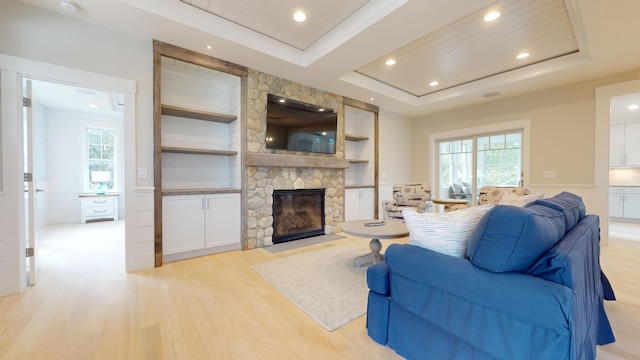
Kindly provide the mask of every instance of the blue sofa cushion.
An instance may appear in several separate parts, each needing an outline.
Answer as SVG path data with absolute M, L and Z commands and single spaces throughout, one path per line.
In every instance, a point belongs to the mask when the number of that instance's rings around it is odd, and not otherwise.
M 550 198 L 535 201 L 534 203 L 529 204 L 529 206 L 536 205 L 543 205 L 562 212 L 565 218 L 565 233 L 572 229 L 579 221 L 585 217 L 586 212 L 586 208 L 582 200 L 582 198 L 572 193 L 566 192 L 562 192 Z
M 483 217 L 472 234 L 468 246 L 467 257 L 476 266 L 492 272 L 525 272 L 536 259 L 556 244 L 565 233 L 565 222 L 563 212 L 541 205 L 532 205 L 524 208 L 512 206 L 499 205 Z

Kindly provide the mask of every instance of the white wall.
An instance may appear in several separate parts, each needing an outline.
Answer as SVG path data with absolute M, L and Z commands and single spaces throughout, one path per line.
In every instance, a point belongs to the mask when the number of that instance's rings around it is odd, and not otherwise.
M 21 162 L 13 158 L 19 152 L 18 139 L 21 132 L 14 119 L 18 119 L 18 74 L 25 74 L 41 80 L 52 80 L 123 93 L 125 98 L 125 155 L 126 209 L 131 221 L 126 222 L 126 269 L 130 271 L 153 267 L 153 204 L 152 197 L 153 175 L 141 180 L 135 177 L 136 167 L 143 167 L 153 174 L 153 103 L 152 68 L 153 60 L 152 41 L 113 31 L 68 17 L 41 10 L 16 1 L 1 1 L 0 6 L 0 21 L 3 29 L 0 33 L 0 68 L 2 72 L 3 187 L 3 203 L 6 208 L 21 208 L 22 186 L 20 182 Z M 19 212 L 5 213 L 4 222 L 4 247 L 8 254 L 3 265 L 8 271 L 0 274 L 0 295 L 19 291 L 25 286 L 21 280 L 24 276 L 24 247 Z
M 137 147 L 135 157 L 138 167 L 145 166 L 152 175 L 153 163 L 153 75 L 152 71 L 153 57 L 152 40 L 136 37 L 97 26 L 66 16 L 60 15 L 15 1 L 1 1 L 0 6 L 0 23 L 3 29 L 0 33 L 0 53 L 9 55 L 136 81 L 137 85 L 135 114 L 137 135 L 136 142 Z M 137 180 L 137 187 L 153 187 L 153 177 Z
M 66 223 L 80 223 L 80 206 L 79 193 L 84 192 L 81 180 L 83 170 L 82 166 L 83 128 L 87 126 L 106 126 L 111 127 L 116 126 L 120 128 L 122 124 L 122 118 L 118 116 L 98 115 L 90 113 L 48 108 L 46 115 L 47 168 L 49 189 L 48 204 L 49 224 Z M 124 209 L 120 208 L 118 213 L 122 215 Z M 119 138 L 120 150 L 123 147 Z M 119 204 L 123 203 L 121 194 Z M 121 175 L 121 170 L 116 173 Z M 118 179 L 121 185 L 122 179 Z
M 379 141 L 378 145 L 379 149 L 379 183 L 378 196 L 379 202 L 391 199 L 393 184 L 417 181 L 426 181 L 426 178 L 418 178 L 412 177 L 412 160 L 414 157 L 418 161 L 422 160 L 425 166 L 429 165 L 427 159 L 415 154 L 412 148 L 412 119 L 380 108 L 379 115 Z M 383 210 L 381 204 L 378 204 L 379 219 L 383 219 Z

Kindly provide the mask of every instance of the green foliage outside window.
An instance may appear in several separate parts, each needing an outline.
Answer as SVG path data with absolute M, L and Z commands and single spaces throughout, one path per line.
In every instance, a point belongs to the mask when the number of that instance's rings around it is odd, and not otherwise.
M 488 135 L 472 138 L 444 141 L 438 142 L 439 158 L 439 182 L 441 189 L 453 184 L 473 184 L 475 178 L 476 190 L 486 185 L 501 186 L 518 186 L 521 179 L 522 137 L 521 131 L 513 133 Z M 473 154 L 476 158 L 475 169 L 473 169 Z

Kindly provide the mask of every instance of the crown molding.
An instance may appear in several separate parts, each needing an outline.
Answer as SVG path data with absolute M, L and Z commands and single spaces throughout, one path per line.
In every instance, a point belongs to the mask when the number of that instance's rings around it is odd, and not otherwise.
M 276 39 L 254 31 L 248 28 L 179 1 L 173 0 L 121 0 L 122 2 L 154 14 L 206 32 L 212 35 L 228 40 L 299 66 L 308 67 L 375 23 L 408 2 L 408 0 L 371 0 L 365 5 L 329 32 L 315 41 L 312 45 L 305 49 L 299 49 Z

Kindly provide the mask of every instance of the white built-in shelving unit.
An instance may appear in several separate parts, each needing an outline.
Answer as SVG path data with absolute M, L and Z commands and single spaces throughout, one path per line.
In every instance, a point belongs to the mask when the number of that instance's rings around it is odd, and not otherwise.
M 355 101 L 356 100 L 345 99 L 344 113 L 345 133 L 345 157 L 349 162 L 349 166 L 345 171 L 345 221 L 359 219 L 367 219 L 374 218 L 377 213 L 377 191 L 378 181 L 377 174 L 378 164 L 377 143 L 378 111 L 377 107 Z
M 242 133 L 243 83 L 248 75 L 246 68 L 170 45 L 154 41 L 154 96 L 155 112 L 154 119 L 156 215 L 156 266 L 160 266 L 163 262 L 240 248 L 242 235 L 241 214 Z

